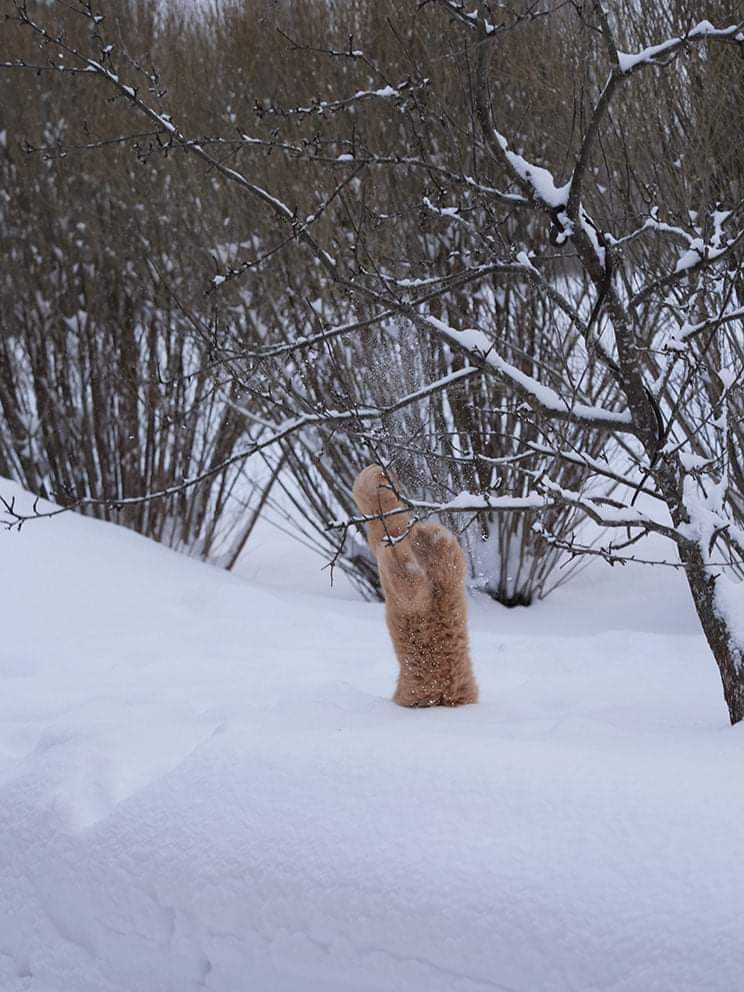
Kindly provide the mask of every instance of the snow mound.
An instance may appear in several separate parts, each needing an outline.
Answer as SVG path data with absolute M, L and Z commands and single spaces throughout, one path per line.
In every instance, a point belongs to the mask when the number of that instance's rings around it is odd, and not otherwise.
M 659 571 L 581 580 L 534 609 L 510 611 L 479 602 L 473 605 L 473 650 L 483 703 L 459 710 L 404 711 L 390 703 L 395 667 L 379 606 L 297 589 L 270 573 L 266 537 L 260 569 L 247 553 L 245 571 L 268 577 L 263 584 L 195 563 L 114 526 L 69 515 L 0 534 L 2 633 L 0 637 L 0 988 L 5 992 L 419 992 L 561 992 L 602 989 L 617 992 L 732 992 L 744 972 L 744 792 L 744 735 L 727 727 L 716 671 L 673 576 Z M 0 494 L 26 499 L 16 486 L 0 481 Z

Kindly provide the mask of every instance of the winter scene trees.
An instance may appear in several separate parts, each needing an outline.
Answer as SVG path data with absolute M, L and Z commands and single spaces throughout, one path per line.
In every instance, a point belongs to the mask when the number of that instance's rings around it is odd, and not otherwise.
M 0 504 L 8 627 L 1 678 L 8 684 L 0 782 L 7 795 L 1 987 L 87 989 L 736 989 L 742 972 L 744 652 L 744 17 L 731 0 L 488 3 L 484 0 L 120 0 L 2 0 L 0 55 Z M 395 660 L 381 621 L 379 568 L 364 536 L 370 520 L 402 554 L 428 519 L 446 525 L 463 549 L 479 704 L 448 712 L 399 712 L 390 700 Z M 351 487 L 365 464 L 382 465 L 390 510 L 360 514 Z

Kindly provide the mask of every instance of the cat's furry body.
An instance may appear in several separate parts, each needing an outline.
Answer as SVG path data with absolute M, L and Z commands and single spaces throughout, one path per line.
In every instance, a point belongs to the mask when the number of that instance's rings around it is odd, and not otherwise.
M 394 516 L 368 522 L 368 541 L 376 557 L 386 605 L 386 620 L 400 666 L 400 674 L 393 698 L 398 705 L 414 707 L 443 705 L 454 706 L 477 702 L 478 692 L 470 660 L 464 583 L 466 568 L 463 554 L 453 534 L 443 526 L 430 522 L 411 523 L 409 513 L 403 512 Z M 400 507 L 381 466 L 371 464 L 358 475 L 352 492 L 358 507 L 366 515 L 383 514 Z M 387 538 L 401 538 L 392 545 Z

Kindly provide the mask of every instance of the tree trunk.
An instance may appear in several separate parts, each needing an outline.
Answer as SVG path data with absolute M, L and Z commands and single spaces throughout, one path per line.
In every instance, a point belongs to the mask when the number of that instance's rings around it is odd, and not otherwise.
M 723 687 L 723 692 L 732 725 L 744 719 L 744 648 L 737 644 L 725 619 L 717 609 L 715 599 L 717 577 L 714 572 L 706 567 L 700 550 L 694 546 L 688 546 L 680 551 L 693 601 L 703 630 L 718 667 Z

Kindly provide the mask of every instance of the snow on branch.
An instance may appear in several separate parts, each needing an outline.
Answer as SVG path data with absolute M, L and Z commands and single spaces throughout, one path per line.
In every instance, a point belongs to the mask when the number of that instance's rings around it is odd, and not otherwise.
M 656 532 L 679 544 L 685 543 L 687 539 L 674 528 L 638 509 L 607 498 L 593 498 L 561 487 L 546 477 L 542 477 L 533 491 L 524 496 L 500 496 L 487 491 L 478 493 L 464 491 L 447 501 L 430 501 L 416 499 L 397 492 L 402 505 L 398 508 L 381 514 L 354 517 L 344 520 L 333 520 L 328 529 L 345 529 L 354 524 L 362 524 L 394 515 L 413 511 L 417 519 L 426 516 L 446 514 L 502 512 L 535 514 L 560 507 L 570 507 L 578 509 L 600 526 L 635 530 L 644 533 Z
M 513 173 L 520 180 L 520 184 L 530 190 L 533 199 L 538 201 L 553 210 L 567 206 L 570 183 L 558 187 L 551 172 L 545 167 L 536 165 L 510 149 L 506 137 L 494 128 L 495 136 Z
M 726 487 L 725 478 L 715 483 L 709 477 L 707 491 L 701 492 L 695 481 L 694 472 L 690 471 L 684 478 L 683 493 L 683 503 L 689 521 L 680 525 L 680 533 L 691 543 L 697 544 L 704 558 L 709 559 L 718 538 L 725 534 L 742 555 L 744 553 L 744 528 L 737 526 L 725 509 Z
M 654 294 L 675 284 L 695 272 L 710 266 L 721 260 L 732 253 L 735 248 L 744 243 L 744 226 L 736 235 L 730 238 L 725 245 L 714 243 L 706 244 L 701 237 L 692 239 L 687 250 L 678 258 L 672 271 L 648 284 L 636 293 L 629 302 L 629 307 L 634 308 Z
M 283 109 L 268 103 L 256 105 L 259 116 L 266 114 L 285 117 L 298 116 L 321 116 L 327 113 L 334 113 L 350 108 L 361 102 L 373 99 L 389 100 L 393 99 L 400 100 L 409 93 L 429 85 L 430 79 L 424 79 L 414 82 L 409 79 L 401 82 L 394 86 L 389 84 L 373 90 L 359 90 L 348 97 L 331 101 L 319 100 L 313 100 L 310 104 Z
M 444 5 L 453 17 L 468 28 L 476 31 L 485 39 L 489 39 L 498 33 L 509 29 L 524 21 L 532 21 L 538 18 L 548 16 L 552 13 L 551 5 L 543 5 L 537 0 L 525 5 L 521 11 L 516 10 L 514 6 L 500 4 L 478 3 L 475 9 L 468 9 L 464 0 L 443 0 Z M 496 9 L 502 15 L 510 19 L 497 22 L 484 15 L 484 10 L 493 18 Z
M 610 273 L 600 237 L 586 217 L 581 201 L 582 190 L 591 152 L 598 138 L 600 126 L 607 113 L 616 89 L 629 75 L 646 65 L 663 65 L 672 59 L 689 43 L 709 39 L 744 41 L 744 22 L 721 29 L 714 27 L 709 21 L 701 21 L 681 37 L 676 37 L 633 54 L 621 52 L 617 48 L 607 13 L 602 3 L 595 0 L 594 6 L 611 63 L 610 73 L 594 108 L 586 130 L 568 189 L 566 212 L 570 227 L 563 223 L 563 231 L 575 241 L 579 254 L 595 282 L 599 283 Z M 679 262 L 684 267 L 692 267 L 698 263 L 693 245 Z
M 437 334 L 468 353 L 487 368 L 496 372 L 510 383 L 516 393 L 530 405 L 533 409 L 551 419 L 574 422 L 601 429 L 636 434 L 636 429 L 627 411 L 617 412 L 565 399 L 552 389 L 509 363 L 496 352 L 493 343 L 484 332 L 474 328 L 457 330 L 435 317 L 428 315 L 420 318 L 422 322 L 435 330 Z
M 694 239 L 690 233 L 683 228 L 659 220 L 658 207 L 653 207 L 650 215 L 643 224 L 619 238 L 615 238 L 611 235 L 605 235 L 607 242 L 614 247 L 619 246 L 633 241 L 645 233 L 650 231 L 662 234 L 668 234 L 679 238 L 688 248 Z
M 617 65 L 622 74 L 628 74 L 645 65 L 664 65 L 689 42 L 718 39 L 740 42 L 744 42 L 744 21 L 724 28 L 717 28 L 709 21 L 703 20 L 690 29 L 686 34 L 680 37 L 673 37 L 663 42 L 634 53 L 628 53 L 617 50 Z
M 740 307 L 730 311 L 724 311 L 694 323 L 684 322 L 680 328 L 673 331 L 668 340 L 663 344 L 666 351 L 680 352 L 687 350 L 687 342 L 691 339 L 698 336 L 706 330 L 717 327 L 736 321 L 744 321 L 744 307 Z

